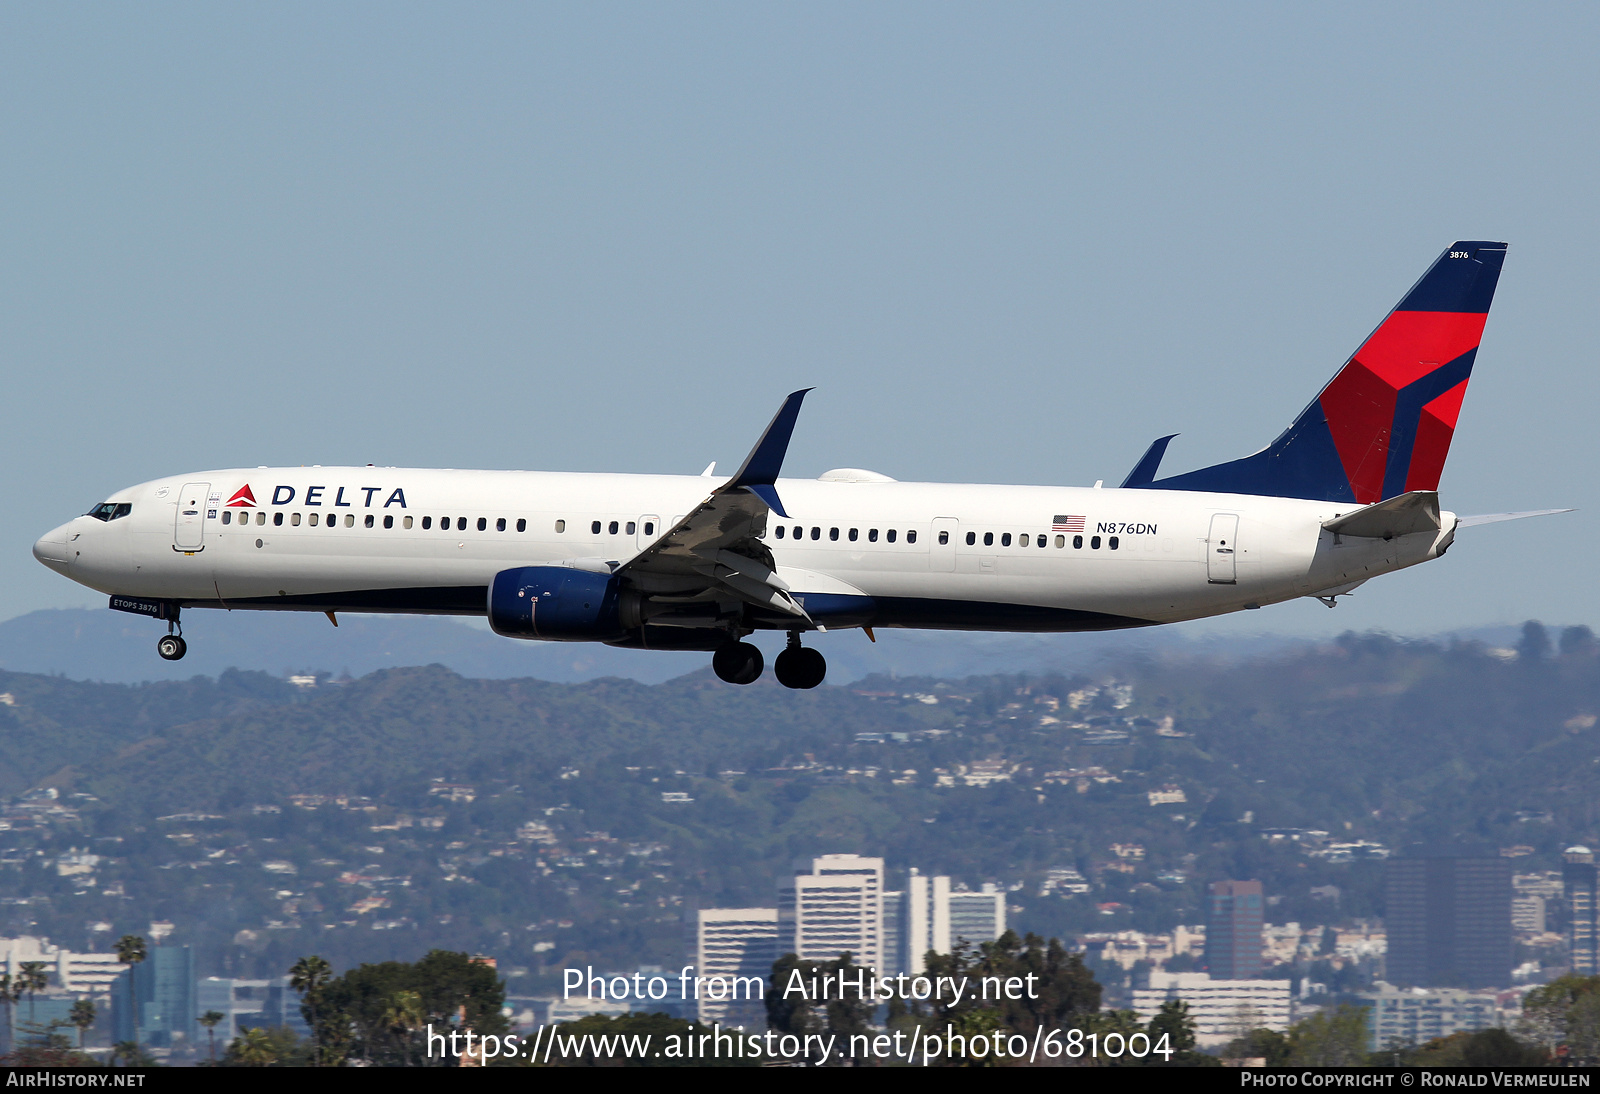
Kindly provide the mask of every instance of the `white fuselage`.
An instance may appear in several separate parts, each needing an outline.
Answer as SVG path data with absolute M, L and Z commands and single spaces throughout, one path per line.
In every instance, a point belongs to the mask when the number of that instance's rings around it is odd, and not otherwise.
M 1442 514 L 1442 531 L 1388 539 L 1337 537 L 1320 527 L 1354 504 L 1154 489 L 1111 489 L 782 479 L 776 487 L 790 518 L 769 514 L 764 537 L 781 577 L 822 624 L 1023 631 L 1098 629 L 1194 619 L 1335 590 L 1436 557 L 1451 542 L 1455 515 Z M 481 614 L 493 576 L 507 568 L 575 562 L 625 563 L 702 502 L 722 480 L 687 476 L 304 467 L 210 471 L 144 483 L 107 499 L 130 507 L 123 517 L 77 517 L 39 540 L 34 553 L 51 568 L 104 593 L 198 607 Z M 236 503 L 246 486 L 254 505 Z

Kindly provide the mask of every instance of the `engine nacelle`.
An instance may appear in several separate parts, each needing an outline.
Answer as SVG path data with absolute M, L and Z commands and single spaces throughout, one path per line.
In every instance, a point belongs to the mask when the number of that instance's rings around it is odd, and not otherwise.
M 492 631 L 505 637 L 542 640 L 591 641 L 623 637 L 627 630 L 622 620 L 620 584 L 615 576 L 562 566 L 539 566 L 510 569 L 496 574 L 489 590 L 487 612 Z

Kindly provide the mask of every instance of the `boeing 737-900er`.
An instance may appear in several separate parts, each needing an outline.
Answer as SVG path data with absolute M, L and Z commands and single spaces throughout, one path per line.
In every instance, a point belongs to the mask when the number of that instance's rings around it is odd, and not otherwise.
M 110 607 L 167 621 L 158 652 L 173 661 L 186 652 L 179 621 L 183 608 L 254 609 L 343 612 L 485 615 L 494 632 L 510 638 L 602 642 L 619 647 L 711 651 L 719 678 L 749 684 L 763 672 L 763 653 L 743 638 L 760 629 L 789 633 L 775 675 L 788 688 L 815 688 L 826 675 L 823 655 L 800 642 L 807 631 L 883 627 L 1048 632 L 1125 628 L 1201 618 L 1312 595 L 1329 604 L 1371 578 L 1444 555 L 1459 526 L 1525 514 L 1462 519 L 1440 509 L 1436 491 L 1505 254 L 1502 242 L 1456 242 L 1448 249 L 1277 440 L 1245 458 L 1158 480 L 1155 473 L 1171 437 L 1156 439 L 1118 489 L 909 483 L 855 468 L 830 471 L 813 481 L 778 478 L 805 391 L 792 393 L 732 477 L 590 474 L 343 467 L 256 468 L 192 473 L 132 486 L 40 538 L 33 552 L 47 566 L 110 597 Z

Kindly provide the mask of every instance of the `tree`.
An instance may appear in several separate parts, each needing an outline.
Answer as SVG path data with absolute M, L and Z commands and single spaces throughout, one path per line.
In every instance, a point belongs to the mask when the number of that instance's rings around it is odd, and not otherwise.
M 213 1010 L 209 1010 L 196 1018 L 198 1022 L 207 1030 L 209 1045 L 209 1056 L 212 1063 L 216 1062 L 214 1027 L 226 1017 L 223 1013 Z
M 319 1040 L 325 1065 L 337 1062 L 334 1057 L 345 1053 L 378 1065 L 403 1064 L 388 1018 L 396 992 L 414 991 L 421 1000 L 423 1023 L 444 1027 L 458 1021 L 478 1034 L 501 1035 L 509 1028 L 503 1013 L 504 987 L 492 967 L 464 953 L 435 950 L 414 964 L 391 962 L 359 966 L 327 982 L 319 997 Z
M 1516 647 L 1520 661 L 1528 663 L 1542 662 L 1550 656 L 1551 644 L 1547 630 L 1540 622 L 1531 620 L 1524 623 L 1522 629 L 1522 636 Z
M 278 1061 L 277 1047 L 270 1034 L 264 1029 L 254 1028 L 245 1030 L 229 1047 L 228 1054 L 230 1060 L 244 1066 L 257 1067 L 267 1067 Z
M 115 943 L 114 948 L 118 961 L 129 966 L 128 985 L 131 1008 L 134 1053 L 138 1055 L 140 1051 L 138 1043 L 139 1023 L 137 986 L 134 977 L 136 967 L 146 959 L 148 954 L 146 943 L 142 937 L 133 935 L 125 935 Z
M 1521 1041 L 1498 1027 L 1472 1032 L 1461 1032 L 1433 1040 L 1415 1050 L 1405 1053 L 1401 1061 L 1404 1066 L 1437 1067 L 1539 1067 L 1548 1064 L 1549 1054 L 1539 1046 Z M 1376 1061 L 1387 1065 L 1393 1061 L 1392 1053 L 1377 1054 Z
M 133 1067 L 146 1067 L 152 1065 L 154 1061 L 139 1045 L 136 1041 L 124 1041 L 115 1043 L 110 1054 L 109 1061 L 113 1066 L 120 1061 L 124 1066 Z
M 318 1005 L 321 993 L 332 977 L 331 965 L 318 955 L 301 958 L 290 970 L 290 987 L 302 996 L 302 1011 L 312 1032 L 313 1066 L 321 1066 L 321 1030 L 318 1018 Z
M 1288 1061 L 1290 1049 L 1288 1036 L 1284 1033 L 1264 1028 L 1257 1028 L 1231 1041 L 1218 1053 L 1221 1059 L 1262 1058 L 1267 1067 L 1285 1066 Z
M 1562 1044 L 1567 1046 L 1569 1059 L 1574 1063 L 1585 1064 L 1600 1060 L 1600 978 L 1568 975 L 1531 990 L 1523 1000 L 1523 1017 L 1518 1030 L 1522 1036 L 1551 1050 Z
M 1021 937 L 1009 930 L 998 939 L 974 947 L 962 941 L 948 954 L 929 953 L 925 959 L 927 976 L 964 978 L 972 987 L 960 1001 L 934 998 L 926 1009 L 914 1002 L 910 1009 L 913 1014 L 927 1013 L 937 1020 L 951 1021 L 964 1011 L 989 1008 L 998 1010 L 999 1027 L 1031 1038 L 1036 1029 L 1066 1029 L 1075 1017 L 1098 1012 L 1102 990 L 1078 953 L 1069 953 L 1058 938 L 1047 941 L 1031 933 Z M 998 978 L 1000 985 L 1015 980 L 1021 984 L 1020 998 L 980 999 L 980 986 L 985 978 Z
M 1600 645 L 1590 627 L 1580 625 L 1565 628 L 1562 632 L 1559 644 L 1561 656 L 1567 658 L 1594 657 L 1600 650 Z
M 400 990 L 391 995 L 384 1011 L 383 1022 L 398 1044 L 403 1066 L 410 1066 L 412 1060 L 413 1034 L 424 1026 L 427 1018 L 420 993 L 414 990 Z
M 89 998 L 80 998 L 73 1003 L 70 1013 L 70 1021 L 78 1030 L 78 1048 L 83 1048 L 86 1031 L 93 1027 L 97 1016 L 94 1002 Z
M 30 1003 L 29 1014 L 29 1023 L 33 1023 L 35 1018 L 34 1001 L 37 992 L 45 989 L 48 985 L 48 976 L 45 962 L 31 961 L 21 963 L 17 983 L 18 990 L 27 995 Z
M 1289 1061 L 1290 1066 L 1342 1067 L 1357 1066 L 1366 1059 L 1368 1038 L 1366 1012 L 1367 1008 L 1340 1004 L 1334 1011 L 1322 1011 L 1293 1026 L 1289 1032 Z
M 1196 1051 L 1196 1023 L 1189 1013 L 1187 1003 L 1181 1000 L 1169 1000 L 1162 1004 L 1150 1021 L 1146 1032 L 1152 1046 L 1163 1045 L 1163 1054 L 1158 1056 L 1153 1052 L 1142 1062 L 1152 1066 L 1214 1066 L 1217 1058 Z
M 769 1028 L 804 1038 L 814 1035 L 833 1035 L 847 1042 L 851 1035 L 866 1032 L 876 1005 L 869 994 L 856 991 L 855 977 L 862 971 L 848 952 L 833 961 L 821 962 L 802 959 L 791 953 L 783 956 L 774 963 L 765 1002 Z M 830 1064 L 840 1063 L 844 1057 L 836 1056 L 819 1063 Z M 831 981 L 834 990 L 822 994 L 821 986 Z M 872 970 L 866 970 L 862 983 L 870 980 Z M 842 976 L 845 990 L 838 990 Z M 813 993 L 812 984 L 819 986 Z

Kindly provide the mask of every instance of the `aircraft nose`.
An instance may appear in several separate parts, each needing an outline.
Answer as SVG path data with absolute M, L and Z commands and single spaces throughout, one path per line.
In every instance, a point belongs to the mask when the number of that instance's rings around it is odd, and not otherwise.
M 47 566 L 59 572 L 65 573 L 68 565 L 68 525 L 62 525 L 41 537 L 33 546 L 34 557 Z

